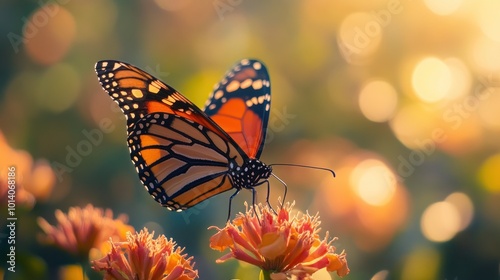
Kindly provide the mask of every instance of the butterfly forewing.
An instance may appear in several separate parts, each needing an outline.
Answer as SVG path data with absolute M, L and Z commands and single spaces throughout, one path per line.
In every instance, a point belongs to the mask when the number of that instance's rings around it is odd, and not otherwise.
M 119 106 L 124 113 L 127 119 L 128 132 L 130 133 L 135 123 L 146 115 L 156 112 L 160 112 L 178 115 L 197 122 L 217 133 L 227 141 L 230 141 L 226 133 L 222 130 L 195 105 L 185 97 L 173 88 L 167 85 L 151 75 L 132 65 L 122 62 L 111 60 L 107 60 L 97 62 L 95 68 L 99 81 L 104 89 Z
M 210 117 L 227 133 L 234 139 L 250 158 L 259 158 L 263 148 L 270 109 L 270 84 L 269 75 L 265 67 L 261 61 L 245 59 L 235 65 L 215 87 L 205 106 L 204 111 Z

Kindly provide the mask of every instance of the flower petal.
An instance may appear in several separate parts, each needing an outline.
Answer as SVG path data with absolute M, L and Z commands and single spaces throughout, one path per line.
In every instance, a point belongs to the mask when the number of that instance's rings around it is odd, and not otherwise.
M 286 242 L 285 237 L 281 234 L 277 232 L 263 234 L 262 238 L 262 242 L 259 249 L 259 253 L 267 260 L 273 260 L 284 253 L 287 245 Z

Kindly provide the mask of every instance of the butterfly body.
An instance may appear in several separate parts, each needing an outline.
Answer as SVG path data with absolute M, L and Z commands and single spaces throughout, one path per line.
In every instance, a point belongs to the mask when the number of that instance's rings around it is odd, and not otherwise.
M 264 163 L 257 159 L 250 159 L 245 161 L 242 166 L 238 166 L 235 162 L 231 162 L 229 167 L 229 171 L 228 173 L 230 177 L 234 187 L 238 189 L 252 189 L 257 186 L 263 183 L 271 176 L 272 172 L 272 168 Z
M 181 211 L 197 204 L 215 195 L 234 189 L 231 199 L 242 189 L 249 189 L 255 192 L 254 187 L 265 183 L 272 173 L 272 169 L 258 159 L 262 151 L 270 108 L 270 85 L 267 70 L 260 61 L 244 59 L 230 70 L 214 89 L 207 102 L 203 111 L 174 89 L 147 73 L 132 65 L 117 61 L 99 61 L 96 65 L 96 71 L 102 87 L 121 108 L 127 118 L 127 141 L 132 161 L 144 186 L 157 202 L 173 211 Z

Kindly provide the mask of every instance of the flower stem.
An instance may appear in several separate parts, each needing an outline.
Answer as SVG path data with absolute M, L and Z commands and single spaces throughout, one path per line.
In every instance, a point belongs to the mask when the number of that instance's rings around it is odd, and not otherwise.
M 260 280 L 271 280 L 271 275 L 272 271 L 261 270 L 260 272 L 259 279 Z
M 83 280 L 87 280 L 88 279 L 86 273 L 86 262 L 83 260 L 81 260 L 80 263 L 82 271 L 82 278 Z

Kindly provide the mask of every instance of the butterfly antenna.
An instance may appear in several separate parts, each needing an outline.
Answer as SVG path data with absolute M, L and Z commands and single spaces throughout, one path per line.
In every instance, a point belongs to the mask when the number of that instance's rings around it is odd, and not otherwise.
M 322 170 L 330 172 L 333 176 L 333 177 L 337 177 L 336 176 L 335 172 L 331 169 L 322 167 L 313 166 L 297 164 L 288 164 L 284 163 L 286 164 L 271 164 L 267 166 L 288 166 L 306 168 L 313 169 Z M 284 185 L 284 182 L 273 174 L 273 176 L 283 183 Z
M 282 199 L 280 208 L 283 208 L 283 205 L 286 198 L 287 192 L 287 186 L 285 182 L 276 175 L 273 173 L 270 174 L 277 179 L 284 187 L 284 192 L 283 199 Z

